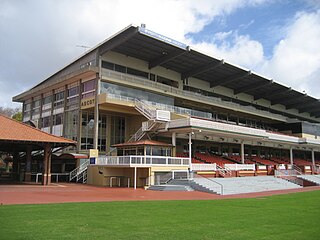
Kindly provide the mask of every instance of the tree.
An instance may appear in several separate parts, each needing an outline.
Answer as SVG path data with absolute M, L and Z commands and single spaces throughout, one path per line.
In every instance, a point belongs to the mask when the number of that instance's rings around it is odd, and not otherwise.
M 22 112 L 20 111 L 16 113 L 12 116 L 12 119 L 15 119 L 17 121 L 22 122 Z
M 9 107 L 4 107 L 0 106 L 0 114 L 2 114 L 6 116 L 14 119 L 18 121 L 22 121 L 22 111 L 20 107 L 13 108 Z

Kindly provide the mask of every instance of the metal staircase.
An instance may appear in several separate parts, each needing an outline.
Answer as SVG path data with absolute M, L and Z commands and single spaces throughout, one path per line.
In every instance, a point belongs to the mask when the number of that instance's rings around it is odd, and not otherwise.
M 137 99 L 135 99 L 135 109 L 147 118 L 149 120 L 142 123 L 142 127 L 134 134 L 132 136 L 128 141 L 128 142 L 132 142 L 141 140 L 143 137 L 147 135 L 150 140 L 152 136 L 156 131 L 165 121 L 157 119 L 157 110 L 150 107 L 150 106 L 143 102 Z
M 88 159 L 79 166 L 73 170 L 69 173 L 69 180 L 70 182 L 75 179 L 75 182 L 79 182 L 86 183 L 87 179 L 87 168 L 90 162 L 90 160 Z
M 227 167 L 225 166 L 224 168 L 220 166 L 217 164 L 216 166 L 217 170 L 222 177 L 228 177 L 229 175 L 229 178 L 232 174 L 232 171 Z

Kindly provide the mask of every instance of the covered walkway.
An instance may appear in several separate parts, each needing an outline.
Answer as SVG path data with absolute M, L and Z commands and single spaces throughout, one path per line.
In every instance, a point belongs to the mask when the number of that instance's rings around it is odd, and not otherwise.
M 19 122 L 4 116 L 0 114 L 0 151 L 8 154 L 12 159 L 12 166 L 11 175 L 13 180 L 20 180 L 24 179 L 28 183 L 31 179 L 31 173 L 32 153 L 37 152 L 43 152 L 42 171 L 42 185 L 49 185 L 51 182 L 51 158 L 53 151 L 59 150 L 76 144 L 76 142 L 60 137 L 49 134 L 25 124 Z M 23 162 L 22 159 L 26 159 Z

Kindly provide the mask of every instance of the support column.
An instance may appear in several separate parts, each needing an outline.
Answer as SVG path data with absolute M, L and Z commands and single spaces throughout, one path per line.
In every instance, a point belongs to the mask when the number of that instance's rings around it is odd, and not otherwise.
M 26 167 L 25 178 L 25 182 L 30 182 L 31 180 L 31 161 L 32 163 L 31 154 L 31 146 L 29 146 L 27 147 L 26 156 Z
M 293 157 L 293 149 L 294 148 L 290 147 L 289 156 L 290 154 L 290 164 L 293 165 L 294 164 Z
M 189 168 L 191 172 L 192 170 L 192 133 L 189 133 Z
M 96 81 L 95 96 L 94 119 L 94 149 L 98 149 L 98 145 L 99 127 L 99 103 L 100 85 L 100 77 L 97 73 Z M 102 67 L 99 64 L 100 68 Z M 99 57 L 99 61 L 100 63 L 100 59 Z
M 244 154 L 245 154 L 244 146 L 244 142 L 241 142 L 241 151 L 240 149 L 241 155 L 241 163 L 244 164 L 245 162 Z
M 134 167 L 134 189 L 138 188 L 137 187 L 137 167 Z
M 51 182 L 51 156 L 50 152 L 51 150 L 51 146 L 48 144 L 46 144 L 44 148 L 44 158 L 43 163 L 44 161 L 43 168 L 42 181 L 42 185 L 49 185 Z
M 173 132 L 172 135 L 172 145 L 173 147 L 172 152 L 172 156 L 175 157 L 176 157 L 176 132 Z
M 12 175 L 14 180 L 19 180 L 19 154 L 18 152 L 14 152 L 13 155 L 12 171 Z
M 315 156 L 313 148 L 311 151 L 312 167 L 314 171 L 315 169 L 316 166 L 315 165 Z

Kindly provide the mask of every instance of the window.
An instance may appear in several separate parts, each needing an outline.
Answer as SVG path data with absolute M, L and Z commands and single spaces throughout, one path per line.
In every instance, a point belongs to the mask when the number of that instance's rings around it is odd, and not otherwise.
M 62 91 L 63 92 L 55 93 L 54 96 L 54 107 L 55 109 L 60 108 L 62 108 L 64 105 L 64 92 Z
M 42 122 L 42 128 L 45 128 L 50 126 L 50 117 L 49 116 L 47 117 L 42 118 L 41 124 Z
M 113 116 L 111 119 L 111 145 L 115 144 L 122 143 L 125 141 L 125 119 L 126 118 L 122 117 Z
M 102 61 L 102 68 L 111 69 L 109 70 L 114 70 L 114 64 L 106 61 Z
M 48 96 L 44 98 L 43 99 L 43 105 L 49 104 L 52 103 L 52 96 Z
M 63 114 L 62 113 L 60 114 L 54 115 L 53 118 L 53 125 L 61 125 L 63 122 Z
M 133 75 L 141 77 L 148 79 L 148 74 L 149 73 L 145 72 L 131 68 L 127 68 L 127 73 Z
M 95 85 L 96 81 L 95 80 L 92 80 L 82 83 L 82 88 L 83 90 L 82 95 L 82 99 L 90 97 L 93 97 L 95 94 Z
M 127 71 L 125 66 L 115 64 L 115 71 L 119 72 L 126 73 Z

